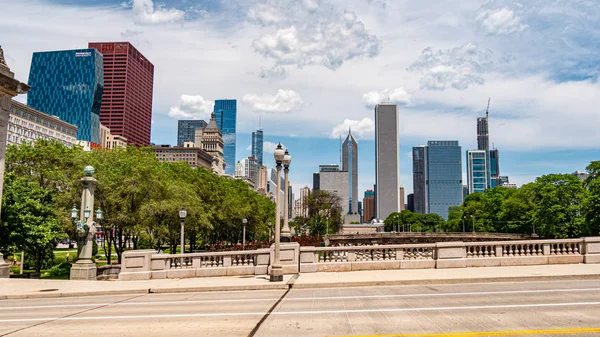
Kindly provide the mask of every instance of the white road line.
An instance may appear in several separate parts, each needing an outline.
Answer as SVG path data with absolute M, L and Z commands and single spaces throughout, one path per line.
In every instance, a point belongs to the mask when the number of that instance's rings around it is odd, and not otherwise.
M 470 306 L 446 307 L 399 308 L 367 309 L 345 310 L 331 310 L 297 311 L 273 312 L 269 315 L 302 315 L 325 314 L 367 313 L 378 312 L 397 312 L 420 311 L 443 311 L 466 310 L 501 309 L 553 307 L 578 306 L 599 306 L 600 302 L 575 302 L 571 303 L 551 303 L 533 304 L 511 305 Z M 204 317 L 219 317 L 242 316 L 261 316 L 265 314 L 264 312 L 235 312 L 231 313 L 212 313 L 190 314 L 171 314 L 149 315 L 108 316 L 72 317 L 56 317 L 0 320 L 0 323 L 19 322 L 46 321 L 79 321 L 102 320 L 137 319 L 177 318 Z
M 284 298 L 282 302 L 292 301 L 335 300 L 351 299 L 388 298 L 432 297 L 457 296 L 505 295 L 508 294 L 524 294 L 547 293 L 576 292 L 587 292 L 600 291 L 600 288 L 579 288 L 575 289 L 552 289 L 530 290 L 516 290 L 498 291 L 476 292 L 437 293 L 401 294 L 377 295 L 334 296 L 318 297 L 312 297 Z M 61 308 L 78 307 L 111 306 L 127 306 L 166 305 L 173 304 L 177 305 L 188 304 L 211 303 L 229 303 L 252 302 L 275 301 L 280 298 L 251 298 L 249 299 L 225 299 L 203 300 L 190 300 L 150 302 L 130 302 L 108 303 L 69 304 L 59 305 L 20 306 L 16 307 L 0 307 L 0 311 L 5 310 L 34 309 Z

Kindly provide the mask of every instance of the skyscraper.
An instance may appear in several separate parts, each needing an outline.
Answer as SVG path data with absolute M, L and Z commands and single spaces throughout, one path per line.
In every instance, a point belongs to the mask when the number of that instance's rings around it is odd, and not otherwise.
M 490 99 L 488 99 L 488 104 L 486 110 L 486 117 L 477 117 L 477 140 L 478 150 L 485 151 L 486 155 L 486 189 L 492 187 L 490 159 L 490 155 L 489 124 L 489 111 Z
M 308 200 L 310 192 L 310 187 L 306 186 L 300 189 L 300 200 L 299 198 L 300 203 L 299 207 L 301 212 L 297 215 L 308 218 Z
M 435 213 L 447 219 L 448 215 L 448 208 L 451 206 L 457 206 L 461 204 L 463 199 L 462 178 L 462 168 L 461 149 L 457 141 L 429 141 L 427 146 L 413 147 L 413 166 L 414 206 L 415 212 L 420 213 Z
M 207 124 L 204 120 L 178 120 L 178 125 L 177 142 L 178 146 L 182 146 L 186 142 L 195 142 L 196 129 L 200 129 L 204 128 Z
M 400 201 L 399 207 L 399 211 L 401 211 L 405 210 L 405 190 L 403 186 L 400 186 L 399 189 L 399 203 Z
M 429 213 L 435 213 L 446 219 L 448 218 L 448 208 L 452 206 L 458 206 L 462 204 L 462 152 L 460 147 L 458 141 L 428 141 L 427 157 L 428 161 L 427 167 L 428 209 Z
M 489 151 L 489 159 L 490 173 L 491 183 L 490 188 L 493 188 L 500 185 L 499 177 L 500 173 L 499 162 L 499 153 L 498 149 L 493 149 Z
M 342 145 L 342 171 L 348 172 L 348 179 L 349 193 L 348 200 L 349 204 L 348 209 L 348 213 L 351 214 L 358 213 L 358 146 L 356 141 L 349 130 L 348 135 Z
M 96 49 L 71 50 L 44 52 L 37 52 L 33 54 L 28 82 L 31 87 L 27 96 L 27 104 L 33 108 L 51 115 L 58 116 L 62 121 L 78 126 L 77 139 L 92 142 L 96 147 L 102 144 L 100 137 L 100 110 L 104 88 L 103 56 Z
M 398 118 L 397 105 L 393 104 L 379 104 L 375 106 L 375 162 L 376 166 L 375 203 L 375 217 L 379 219 L 386 219 L 388 215 L 399 210 L 399 200 L 398 196 L 399 188 L 399 163 Z
M 223 135 L 224 147 L 224 156 L 226 164 L 226 174 L 234 175 L 235 171 L 236 155 L 236 126 L 237 104 L 235 99 L 215 100 L 214 110 L 216 117 L 217 123 Z
M 263 130 L 260 129 L 252 133 L 252 155 L 256 157 L 258 162 L 258 165 L 261 166 L 263 165 Z
M 150 145 L 152 114 L 154 65 L 132 45 L 128 42 L 107 42 L 105 43 L 89 43 L 89 48 L 96 48 L 104 57 L 103 67 L 104 71 L 104 80 L 105 88 L 100 111 L 100 122 L 109 128 L 111 133 L 125 137 L 129 144 L 144 145 Z
M 417 213 L 424 214 L 428 213 L 427 202 L 428 198 L 427 191 L 427 146 L 420 146 L 416 147 L 413 147 L 413 152 L 412 156 L 413 162 L 413 191 L 414 212 Z
M 480 192 L 484 192 L 486 190 L 487 172 L 487 155 L 486 151 L 482 150 L 467 150 L 467 163 L 468 193 Z
M 363 223 L 367 223 L 371 221 L 375 216 L 374 209 L 375 205 L 374 204 L 374 195 L 368 195 L 370 196 L 365 196 L 363 199 L 363 208 L 364 206 L 362 220 Z
M 342 210 L 342 216 L 349 214 L 350 203 L 349 201 L 350 179 L 348 178 L 349 172 L 339 170 L 339 165 L 319 165 L 319 172 L 313 174 L 313 191 L 320 190 L 331 192 L 339 197 Z

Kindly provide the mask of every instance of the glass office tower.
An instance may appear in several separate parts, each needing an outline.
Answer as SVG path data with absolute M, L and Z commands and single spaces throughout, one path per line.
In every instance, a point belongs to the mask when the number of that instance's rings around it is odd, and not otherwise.
M 224 158 L 226 165 L 225 173 L 233 176 L 235 174 L 236 152 L 236 123 L 237 105 L 235 99 L 227 99 L 223 100 L 215 100 L 214 111 L 216 115 L 216 121 L 218 126 L 222 133 L 224 145 Z
M 259 167 L 263 165 L 263 130 L 258 130 L 252 133 L 252 155 L 256 157 L 257 159 L 258 165 Z
M 347 171 L 349 180 L 348 184 L 349 188 L 349 214 L 356 214 L 358 211 L 358 146 L 356 141 L 349 130 L 349 133 L 342 145 L 342 171 Z
M 484 192 L 486 190 L 487 172 L 487 155 L 486 151 L 482 150 L 467 150 L 467 164 L 468 168 L 467 172 L 468 180 L 468 193 L 480 192 Z
M 462 171 L 462 152 L 460 147 L 458 141 L 429 141 L 427 147 L 427 181 L 428 213 L 435 213 L 446 219 L 448 218 L 448 208 L 452 206 L 458 206 L 462 204 L 463 198 Z
M 195 142 L 195 131 L 197 128 L 201 129 L 208 125 L 204 120 L 178 120 L 178 129 L 177 146 L 183 146 L 185 142 Z
M 28 82 L 31 87 L 27 96 L 27 104 L 33 108 L 42 112 L 59 117 L 63 121 L 74 124 L 78 127 L 77 139 L 91 142 L 97 145 L 101 145 L 100 134 L 100 111 L 104 87 L 103 56 L 95 49 L 70 50 L 45 52 L 37 52 L 33 54 Z

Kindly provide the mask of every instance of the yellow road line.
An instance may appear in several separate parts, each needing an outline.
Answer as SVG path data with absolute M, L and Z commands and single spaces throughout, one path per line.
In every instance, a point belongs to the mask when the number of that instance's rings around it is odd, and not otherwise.
M 471 332 L 460 332 L 438 333 L 414 334 L 416 333 L 404 334 L 383 334 L 373 335 L 351 336 L 329 336 L 332 337 L 461 337 L 466 336 L 470 337 L 497 336 L 519 336 L 542 335 L 558 335 L 575 334 L 596 333 L 600 333 L 600 328 L 565 328 L 561 329 L 526 330 L 505 330 L 493 331 Z

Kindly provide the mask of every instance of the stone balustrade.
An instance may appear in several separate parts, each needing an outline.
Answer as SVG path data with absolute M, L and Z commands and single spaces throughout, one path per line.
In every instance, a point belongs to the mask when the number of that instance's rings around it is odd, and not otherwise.
M 437 243 L 326 247 L 301 247 L 296 243 L 281 244 L 281 261 L 286 274 L 321 272 L 357 271 L 363 270 L 453 268 L 558 264 L 600 263 L 600 237 L 589 237 L 577 239 L 473 242 L 443 242 Z M 178 254 L 158 254 L 153 250 L 129 251 L 124 253 L 119 279 L 128 280 L 247 275 L 263 275 L 269 273 L 274 259 L 274 246 L 270 248 L 248 251 Z

